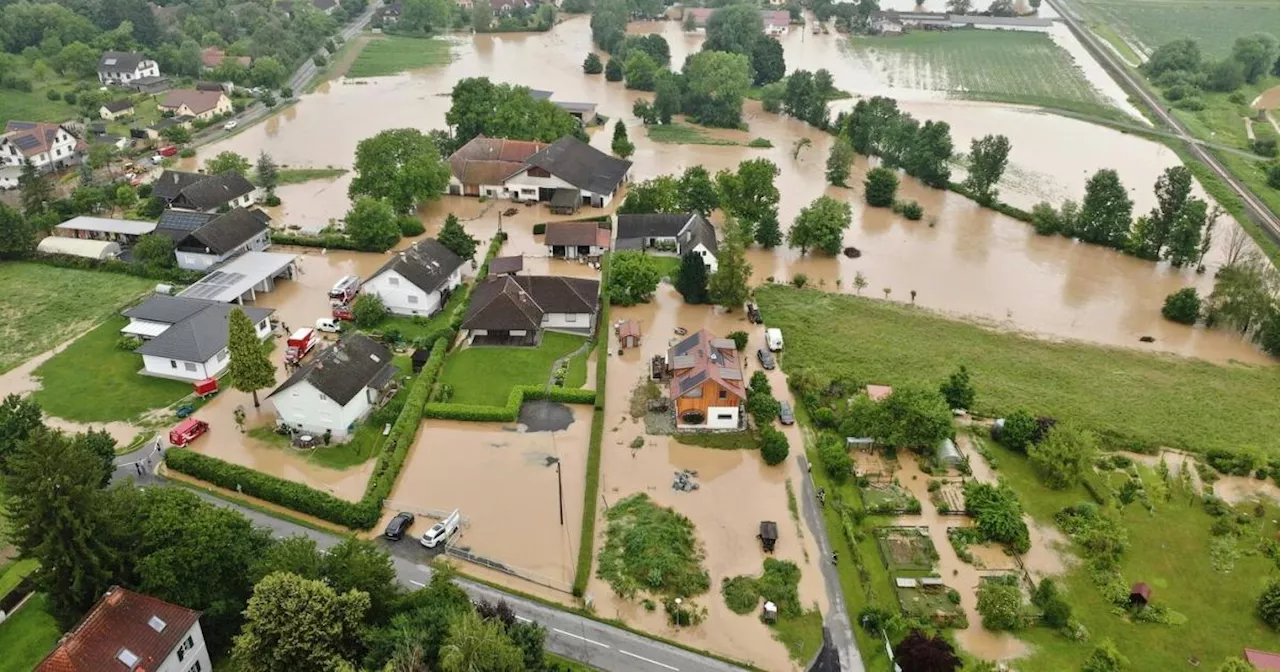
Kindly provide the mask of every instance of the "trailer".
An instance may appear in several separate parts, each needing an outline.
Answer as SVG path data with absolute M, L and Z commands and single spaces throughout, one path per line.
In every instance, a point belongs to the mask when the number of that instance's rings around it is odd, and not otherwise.
M 215 394 L 219 391 L 219 387 L 217 379 L 211 377 L 195 382 L 193 385 L 195 395 L 202 399 L 204 399 Z
M 319 340 L 315 328 L 299 328 L 288 338 L 285 359 L 286 363 L 295 364 L 302 360 L 316 345 Z
M 773 521 L 762 521 L 760 524 L 760 530 L 758 537 L 761 541 L 764 552 L 769 553 L 773 553 L 778 537 L 778 530 L 777 523 Z
M 190 444 L 194 440 L 205 433 L 209 430 L 209 426 L 207 422 L 193 418 L 188 417 L 170 430 L 169 435 L 169 441 L 171 445 L 178 447 L 184 447 Z

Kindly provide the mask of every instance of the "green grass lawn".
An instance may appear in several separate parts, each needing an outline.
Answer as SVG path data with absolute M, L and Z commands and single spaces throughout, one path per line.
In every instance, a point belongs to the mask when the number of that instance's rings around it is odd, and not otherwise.
M 419 316 L 411 317 L 389 314 L 371 330 L 385 333 L 392 330 L 398 331 L 403 341 L 410 342 L 438 331 L 447 325 L 452 318 L 455 311 L 466 301 L 469 294 L 469 289 L 460 288 L 452 293 L 444 308 L 428 318 L 423 318 Z
M 284 168 L 279 170 L 279 185 L 285 185 L 298 184 L 320 179 L 331 179 L 339 177 L 347 173 L 347 169 L 341 168 Z
M 1222 366 L 1195 359 L 1156 355 L 1073 342 L 1058 343 L 995 331 L 897 303 L 767 285 L 755 291 L 767 323 L 786 332 L 787 349 L 782 358 L 788 374 L 805 367 L 849 374 L 860 380 L 895 385 L 911 383 L 934 388 L 962 363 L 970 369 L 978 394 L 974 411 L 992 415 L 1024 407 L 1033 412 L 1075 421 L 1098 432 L 1103 441 L 1113 447 L 1144 447 L 1162 445 L 1192 450 L 1254 446 L 1280 455 L 1280 413 L 1274 413 L 1274 400 L 1280 397 L 1280 376 L 1273 367 L 1236 365 Z
M 127 318 L 117 316 L 110 318 L 36 369 L 34 375 L 41 379 L 42 387 L 32 395 L 47 413 L 54 416 L 80 422 L 105 422 L 130 420 L 147 411 L 172 404 L 193 391 L 190 383 L 164 379 L 138 374 L 143 365 L 141 356 L 118 348 L 119 330 L 127 324 Z
M 0 598 L 4 597 L 21 583 L 23 579 L 35 571 L 39 566 L 38 560 L 30 559 L 21 559 L 0 568 Z
M 452 403 L 502 406 L 506 404 L 512 385 L 543 385 L 549 379 L 554 361 L 574 351 L 584 343 L 585 337 L 546 331 L 538 348 L 516 347 L 472 347 L 453 353 L 447 359 L 440 381 L 453 387 Z M 566 380 L 567 386 L 573 386 L 571 381 Z
M 66 90 L 68 86 L 58 86 L 59 82 L 36 83 L 31 93 L 7 89 L 0 96 L 0 126 L 12 120 L 39 122 L 57 122 L 69 120 L 78 114 L 76 108 L 62 100 L 52 101 L 47 98 L 47 90 Z
M 690 144 L 728 146 L 742 144 L 733 140 L 715 138 L 698 127 L 678 122 L 668 124 L 647 126 L 647 134 L 650 140 L 658 143 L 671 144 Z
M 31 597 L 25 606 L 14 615 L 0 624 L 0 651 L 5 655 L 0 655 L 0 672 L 30 672 L 53 648 L 63 632 L 48 612 L 48 600 L 44 594 L 36 594 Z
M 1127 115 L 1115 108 L 1088 80 L 1067 51 L 1057 45 L 1045 33 L 981 30 L 955 30 L 946 32 L 917 31 L 897 37 L 855 37 L 849 39 L 850 49 L 857 57 L 871 62 L 873 69 L 887 71 L 892 85 L 925 90 L 945 91 L 958 98 L 1029 105 L 1127 120 Z
M 348 77 L 355 78 L 394 75 L 405 71 L 448 64 L 451 60 L 450 43 L 444 40 L 415 38 L 396 36 L 389 36 L 370 41 L 359 54 L 347 73 Z
M 162 116 L 159 112 L 157 99 L 152 96 L 136 96 L 131 96 L 134 101 L 134 116 L 107 123 L 107 129 L 110 134 L 128 137 L 130 127 L 146 128 L 159 121 Z
M 852 98 L 853 96 L 850 92 L 840 89 L 835 89 L 827 98 L 827 102 Z M 761 100 L 761 94 L 763 87 L 757 86 L 750 86 L 746 92 L 745 97 L 752 100 Z M 788 78 L 784 77 L 779 81 L 785 86 Z
M 1123 37 L 1149 52 L 1162 45 L 1177 39 L 1190 37 L 1198 41 L 1207 60 L 1216 60 L 1229 56 L 1232 44 L 1237 37 L 1259 32 L 1275 32 L 1280 23 L 1280 4 L 1274 0 L 1233 0 L 1227 3 L 1220 0 L 1080 0 L 1072 3 L 1083 8 L 1092 21 L 1106 25 Z
M 651 255 L 652 258 L 659 267 L 660 277 L 666 278 L 673 283 L 677 279 L 682 259 L 678 256 L 662 255 Z
M 0 373 L 10 370 L 21 363 L 87 330 L 100 321 L 116 313 L 126 302 L 154 285 L 154 281 L 118 274 L 57 268 L 40 264 L 16 262 L 0 263 L 0 285 L 7 289 L 0 297 L 0 314 L 3 318 L 0 328 Z

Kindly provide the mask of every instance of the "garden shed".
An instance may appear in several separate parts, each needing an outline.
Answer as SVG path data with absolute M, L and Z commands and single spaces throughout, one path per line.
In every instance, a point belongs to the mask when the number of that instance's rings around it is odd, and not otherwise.
M 626 320 L 618 325 L 617 331 L 619 342 L 621 348 L 628 348 L 639 347 L 641 339 L 640 323 L 636 320 Z

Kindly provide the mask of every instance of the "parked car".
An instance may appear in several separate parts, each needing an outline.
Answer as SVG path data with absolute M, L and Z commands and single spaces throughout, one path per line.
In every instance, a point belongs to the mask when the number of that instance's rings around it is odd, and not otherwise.
M 748 302 L 746 309 L 749 322 L 755 324 L 763 324 L 763 319 L 757 305 L 752 302 Z
M 769 350 L 776 352 L 783 350 L 784 346 L 783 335 L 781 329 L 775 328 L 768 328 L 766 331 L 766 344 Z
M 231 130 L 237 127 L 237 121 L 231 120 L 227 122 L 223 125 L 224 130 Z
M 173 145 L 169 145 L 162 147 L 158 150 L 158 154 L 163 157 L 171 157 L 177 155 L 179 151 L 177 147 Z
M 318 318 L 315 323 L 315 329 L 322 332 L 331 333 L 338 333 L 340 330 L 339 321 L 332 318 Z
M 157 153 L 150 158 L 150 160 L 153 164 L 158 165 L 162 162 L 165 157 Z
M 384 537 L 391 541 L 397 541 L 401 539 L 410 528 L 414 522 L 415 518 L 414 514 L 409 512 L 400 512 L 389 521 L 384 533 Z
M 434 524 L 421 538 L 421 545 L 427 548 L 434 548 L 440 543 L 445 541 L 457 531 L 461 521 L 460 516 L 460 511 L 456 509 L 441 522 Z
M 775 368 L 776 364 L 774 357 L 767 349 L 761 348 L 757 352 L 757 357 L 762 367 L 767 370 L 772 370 Z
M 779 408 L 779 421 L 784 425 L 792 425 L 795 421 L 793 410 L 789 402 L 781 400 Z

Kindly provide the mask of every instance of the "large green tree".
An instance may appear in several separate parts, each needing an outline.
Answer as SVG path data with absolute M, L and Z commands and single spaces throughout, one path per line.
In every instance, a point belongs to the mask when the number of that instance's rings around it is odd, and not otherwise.
M 1232 58 L 1241 65 L 1245 81 L 1251 84 L 1256 83 L 1273 69 L 1277 61 L 1277 41 L 1274 36 L 1264 33 L 1256 33 L 1249 36 L 1237 38 L 1233 44 L 1232 53 Z
M 616 47 L 620 45 L 625 36 L 626 26 L 630 15 L 630 11 L 627 0 L 595 0 L 590 23 L 592 38 L 596 45 L 607 52 L 612 53 Z
M 740 54 L 750 58 L 753 53 L 756 41 L 763 39 L 763 23 L 757 7 L 746 4 L 734 4 L 714 10 L 708 20 L 706 27 L 706 38 L 703 44 L 703 50 Z
M 176 264 L 174 243 L 171 237 L 160 234 L 149 234 L 139 237 L 133 248 L 132 254 L 135 262 L 151 268 L 173 268 Z
M 840 252 L 843 244 L 843 234 L 851 222 L 852 211 L 848 202 L 840 201 L 824 195 L 802 209 L 789 230 L 787 240 L 789 246 L 800 248 L 803 255 L 811 248 L 815 248 L 828 255 L 834 256 Z
M 255 331 L 254 325 L 241 308 L 233 308 L 228 319 L 228 346 L 230 361 L 226 369 L 225 380 L 229 386 L 239 391 L 251 393 L 255 408 L 260 406 L 257 391 L 275 385 L 275 368 L 267 356 L 267 352 Z
M 964 185 L 980 203 L 988 205 L 995 201 L 999 193 L 997 186 L 1008 164 L 1008 155 L 1012 145 L 1005 135 L 987 135 L 981 138 L 975 138 L 971 141 L 968 172 Z
M 229 172 L 233 172 L 242 176 L 246 175 L 250 169 L 251 165 L 248 159 L 234 152 L 224 151 L 205 161 L 205 172 L 211 175 L 216 175 Z
M 1135 226 L 1133 238 L 1130 248 L 1134 255 L 1151 260 L 1159 259 L 1170 239 L 1170 235 L 1181 212 L 1191 197 L 1192 177 L 1189 170 L 1180 165 L 1166 169 L 1156 181 L 1154 189 L 1158 203 L 1140 225 Z
M 359 142 L 357 148 L 354 168 L 356 175 L 349 187 L 349 196 L 353 199 L 363 196 L 385 199 L 399 215 L 411 214 L 417 204 L 440 198 L 450 178 L 450 169 L 440 156 L 434 141 L 417 129 L 404 128 L 387 130 Z
M 233 657 L 238 669 L 244 672 L 291 672 L 295 670 L 335 670 L 354 662 L 359 635 L 370 602 L 367 594 L 356 591 L 339 594 L 323 581 L 306 579 L 278 571 L 265 577 L 255 587 L 244 614 L 245 622 L 242 632 L 235 638 Z
M 0 202 L 0 257 L 17 257 L 34 251 L 37 243 L 37 231 L 28 218 L 24 217 L 20 212 Z
M 455 215 L 451 212 L 447 217 L 437 238 L 440 243 L 464 260 L 473 260 L 480 241 L 468 233 Z
M 279 185 L 279 168 L 270 155 L 264 151 L 259 154 L 256 166 L 256 178 L 258 185 L 270 194 L 274 194 L 275 190 Z
M 833 143 L 826 164 L 826 179 L 832 185 L 844 187 L 849 177 L 852 163 L 856 157 L 852 147 L 846 137 L 838 136 Z
M 709 280 L 708 290 L 711 301 L 730 310 L 737 309 L 745 303 L 749 292 L 748 283 L 751 277 L 752 265 L 747 261 L 745 252 L 747 244 L 746 232 L 730 218 L 725 221 L 724 240 L 720 243 L 717 255 L 717 270 Z
M 880 444 L 902 448 L 910 447 L 931 450 L 942 440 L 952 434 L 952 415 L 945 401 L 938 391 L 912 386 L 899 386 L 879 404 L 882 414 L 881 436 L 875 437 Z
M 625 159 L 634 153 L 635 147 L 629 140 L 626 127 L 621 119 L 614 123 L 614 128 L 611 147 L 613 153 L 618 156 Z
M 1076 235 L 1081 241 L 1118 248 L 1122 247 L 1127 240 L 1132 222 L 1132 203 L 1115 170 L 1103 169 L 1095 173 L 1086 184 L 1086 192 L 1082 205 Z
M 735 128 L 742 125 L 742 106 L 744 97 L 751 84 L 749 57 L 740 54 L 704 50 L 687 59 L 684 69 L 686 87 L 681 107 L 694 121 L 705 126 Z
M 624 74 L 626 88 L 643 91 L 653 91 L 656 84 L 656 79 L 659 69 L 658 65 L 649 54 L 644 51 L 638 49 L 633 51 L 627 56 L 624 66 Z
M 924 123 L 915 134 L 914 141 L 910 143 L 903 166 L 907 173 L 919 179 L 926 184 L 937 189 L 947 189 L 950 179 L 950 163 L 953 157 L 953 145 L 950 135 L 949 123 L 929 120 Z
M 719 205 L 719 195 L 715 184 L 706 168 L 700 165 L 695 165 L 685 169 L 677 183 L 679 209 L 683 211 L 693 211 L 707 218 Z
M 769 159 L 759 158 L 740 162 L 737 171 L 721 170 L 716 176 L 722 208 L 738 220 L 744 231 L 754 232 L 757 226 L 771 215 L 776 222 L 780 192 L 774 182 L 781 170 Z
M 42 213 L 55 198 L 51 184 L 41 175 L 37 171 L 34 165 L 29 160 L 23 162 L 18 181 L 23 212 L 28 218 Z
M 1031 463 L 1044 483 L 1054 489 L 1066 489 L 1078 484 L 1086 472 L 1092 468 L 1092 462 L 1098 450 L 1096 437 L 1089 431 L 1066 424 L 1060 423 L 1051 428 L 1042 442 L 1028 446 L 1027 452 Z
M 9 393 L 0 404 L 0 473 L 9 473 L 8 463 L 11 457 L 16 454 L 24 442 L 35 432 L 44 427 L 41 407 L 32 397 Z
M 440 651 L 440 669 L 444 672 L 520 672 L 525 669 L 522 651 L 507 637 L 501 622 L 482 620 L 479 615 L 473 611 L 464 613 L 453 621 Z
M 455 140 L 459 146 L 479 135 L 490 137 L 547 142 L 553 142 L 568 134 L 586 140 L 580 124 L 573 116 L 550 101 L 535 99 L 526 87 L 492 83 L 486 76 L 461 79 L 455 84 L 451 94 L 452 103 L 445 120 L 454 130 Z M 446 168 L 445 177 L 446 182 L 449 174 Z M 443 184 L 437 192 L 443 190 Z
M 630 185 L 626 197 L 618 213 L 628 214 L 668 213 L 688 209 L 693 209 L 682 203 L 680 184 L 673 176 L 664 175 Z
M 701 304 L 709 302 L 708 289 L 708 276 L 705 263 L 702 257 L 693 251 L 682 256 L 681 263 L 675 283 L 675 288 L 682 296 L 685 302 L 691 304 Z
M 364 196 L 356 197 L 352 207 L 344 217 L 344 230 L 353 243 L 361 250 L 381 252 L 389 249 L 400 240 L 401 234 L 394 209 L 385 200 Z
M 632 305 L 649 300 L 661 279 L 661 275 L 656 260 L 652 257 L 636 251 L 622 251 L 612 254 L 609 261 L 609 279 L 608 288 L 611 302 L 621 305 Z
M 891 207 L 895 200 L 899 181 L 896 172 L 884 166 L 878 166 L 868 171 L 864 181 L 864 196 L 867 204 L 876 207 Z
M 762 36 L 755 40 L 751 54 L 753 73 L 753 82 L 755 86 L 762 86 L 782 80 L 786 73 L 786 67 L 783 47 L 778 40 L 767 36 Z

